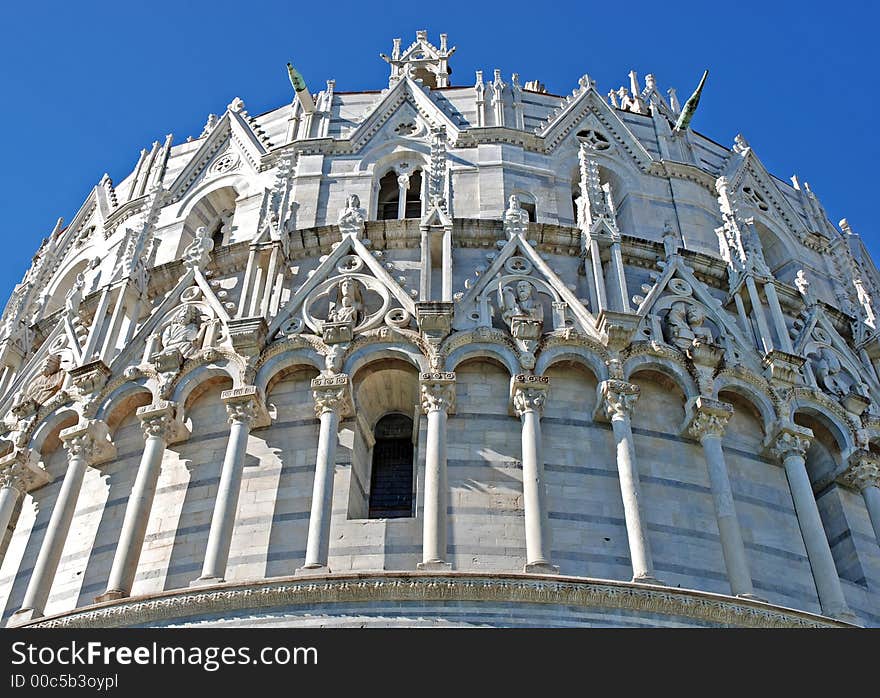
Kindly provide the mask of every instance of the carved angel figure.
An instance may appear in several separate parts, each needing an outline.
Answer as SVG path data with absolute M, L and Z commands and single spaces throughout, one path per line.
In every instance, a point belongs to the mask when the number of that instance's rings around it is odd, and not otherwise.
M 351 235 L 358 236 L 364 231 L 364 222 L 366 218 L 366 211 L 360 207 L 360 199 L 356 194 L 352 194 L 347 197 L 345 208 L 340 210 L 337 222 L 342 235 Z
M 64 379 L 65 373 L 61 368 L 61 357 L 56 354 L 50 354 L 45 358 L 40 374 L 31 380 L 24 389 L 23 397 L 30 400 L 39 405 L 44 405 L 59 391 Z
M 345 277 L 336 284 L 331 295 L 331 300 L 328 312 L 327 322 L 334 323 L 347 323 L 354 327 L 358 325 L 363 321 L 365 313 L 364 296 L 364 290 L 362 284 L 353 277 Z
M 170 323 L 164 328 L 161 334 L 161 341 L 164 352 L 169 352 L 177 349 L 183 357 L 187 358 L 195 352 L 203 333 L 200 309 L 194 305 L 186 305 L 177 312 Z
M 504 213 L 504 229 L 509 238 L 516 234 L 523 234 L 527 231 L 529 219 L 528 212 L 521 207 L 518 197 L 512 194 L 509 198 L 509 204 Z

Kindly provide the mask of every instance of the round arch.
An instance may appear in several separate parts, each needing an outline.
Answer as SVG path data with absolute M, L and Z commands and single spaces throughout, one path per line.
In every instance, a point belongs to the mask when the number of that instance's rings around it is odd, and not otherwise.
M 692 376 L 688 373 L 684 367 L 667 358 L 644 354 L 629 357 L 625 362 L 623 368 L 624 377 L 627 381 L 631 381 L 632 376 L 640 372 L 649 371 L 654 371 L 669 377 L 682 391 L 686 400 L 700 395 L 698 387 Z

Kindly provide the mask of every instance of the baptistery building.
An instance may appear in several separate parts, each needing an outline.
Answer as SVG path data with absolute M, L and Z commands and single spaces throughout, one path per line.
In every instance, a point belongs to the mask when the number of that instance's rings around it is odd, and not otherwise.
M 70 222 L 58 221 L 5 306 L 0 325 L 0 603 L 3 626 L 620 626 L 827 627 L 880 626 L 880 342 L 874 305 L 880 277 L 859 236 L 844 219 L 835 227 L 805 180 L 772 176 L 743 136 L 723 146 L 689 127 L 700 92 L 683 104 L 652 75 L 629 74 L 623 87 L 609 91 L 584 74 L 566 95 L 550 94 L 536 76 L 489 71 L 453 77 L 455 47 L 420 30 L 411 44 L 393 40 L 386 83 L 360 92 L 331 80 L 315 95 L 291 66 L 292 102 L 256 115 L 237 97 L 196 136 L 154 142 L 118 182 L 103 175 Z

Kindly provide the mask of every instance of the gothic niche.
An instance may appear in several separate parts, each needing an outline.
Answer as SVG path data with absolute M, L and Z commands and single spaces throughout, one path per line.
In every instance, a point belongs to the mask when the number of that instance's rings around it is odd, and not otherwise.
M 321 335 L 327 345 L 352 341 L 355 335 L 380 325 L 389 311 L 392 297 L 386 287 L 371 276 L 353 273 L 348 273 L 325 280 L 308 296 L 303 305 L 303 321 L 316 334 Z

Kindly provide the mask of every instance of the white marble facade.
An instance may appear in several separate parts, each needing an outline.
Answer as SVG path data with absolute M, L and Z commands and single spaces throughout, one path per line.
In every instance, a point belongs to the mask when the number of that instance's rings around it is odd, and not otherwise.
M 320 93 L 253 117 L 238 97 L 195 138 L 154 142 L 120 183 L 103 176 L 70 224 L 59 223 L 42 245 L 0 319 L 0 600 L 3 624 L 560 625 L 880 625 L 880 343 L 873 306 L 880 278 L 861 240 L 845 220 L 833 226 L 807 182 L 774 178 L 741 135 L 729 149 L 675 123 L 681 109 L 674 93 L 630 72 L 627 86 L 604 94 L 587 74 L 567 96 L 548 94 L 540 82 L 480 72 L 463 86 L 450 84 L 454 49 L 420 31 L 409 47 L 395 39 L 383 91 L 338 91 L 332 79 Z M 377 459 L 389 415 L 404 426 L 405 510 L 389 516 L 376 505 Z

